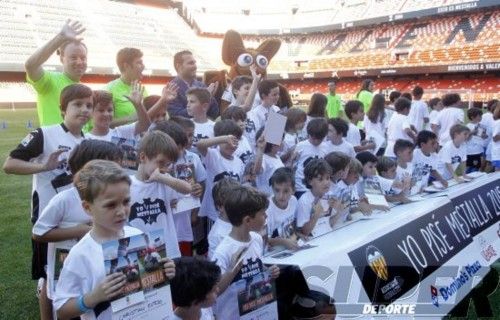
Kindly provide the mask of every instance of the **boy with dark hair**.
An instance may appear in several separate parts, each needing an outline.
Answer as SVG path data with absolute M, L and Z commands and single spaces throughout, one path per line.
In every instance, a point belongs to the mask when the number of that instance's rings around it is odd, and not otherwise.
M 381 156 L 378 160 L 376 167 L 379 175 L 378 180 L 380 184 L 381 189 L 385 197 L 388 202 L 397 203 L 407 203 L 412 202 L 406 196 L 402 190 L 402 184 L 396 180 L 397 162 L 389 157 Z
M 210 194 L 213 184 L 222 177 L 229 177 L 234 179 L 239 182 L 243 182 L 244 164 L 240 159 L 234 156 L 236 150 L 242 133 L 241 128 L 234 122 L 230 120 L 221 120 L 216 123 L 214 129 L 215 138 L 200 140 L 197 145 L 197 151 L 201 154 L 203 162 L 206 168 L 207 174 L 206 187 L 200 210 L 200 216 L 208 216 L 209 220 L 209 230 L 217 218 L 217 212 Z M 210 148 L 213 146 L 218 146 L 218 148 Z
M 262 74 L 257 74 L 255 65 L 250 66 L 250 70 L 252 77 L 246 76 L 239 76 L 232 80 L 229 90 L 230 89 L 232 93 L 230 98 L 231 106 L 237 106 L 241 108 L 246 112 L 250 111 L 252 108 L 257 106 L 261 104 L 261 97 L 256 95 L 260 81 L 262 77 Z M 227 97 L 225 93 L 222 98 L 225 101 Z
M 351 157 L 355 157 L 356 153 L 353 146 L 348 142 L 344 138 L 347 134 L 349 127 L 348 123 L 344 120 L 340 118 L 329 118 L 328 121 L 328 141 L 325 143 L 327 144 L 329 153 L 336 151 L 341 152 Z
M 192 121 L 194 122 L 195 126 L 193 143 L 195 148 L 198 141 L 202 139 L 213 138 L 214 136 L 214 121 L 210 120 L 207 115 L 208 109 L 209 109 L 211 96 L 209 91 L 205 88 L 192 88 L 186 91 L 187 103 L 187 111 L 188 115 L 192 117 Z M 195 151 L 193 148 L 191 151 Z
M 225 110 L 221 116 L 221 120 L 232 120 L 241 127 L 244 132 L 246 126 L 247 114 L 241 107 L 234 106 L 230 106 Z M 246 166 L 249 164 L 250 160 L 254 155 L 254 147 L 251 146 L 250 143 L 245 135 L 242 135 L 239 140 L 238 147 L 235 152 L 235 156 L 239 158 L 244 164 Z
M 221 273 L 220 268 L 213 262 L 208 261 L 202 258 L 190 257 L 182 257 L 174 260 L 175 266 L 175 277 L 171 279 L 170 283 L 172 295 L 172 302 L 176 307 L 174 311 L 174 319 L 184 320 L 187 319 L 193 320 L 197 319 L 204 320 L 213 318 L 213 313 L 211 307 L 216 301 L 219 292 L 218 283 Z
M 386 205 L 376 204 L 371 204 L 368 198 L 365 193 L 366 187 L 375 184 L 377 190 L 376 191 L 377 194 L 384 192 L 384 187 L 380 182 L 377 175 L 376 168 L 378 162 L 378 158 L 372 153 L 367 151 L 363 151 L 356 155 L 356 159 L 360 162 L 362 166 L 362 170 L 361 177 L 358 178 L 354 186 L 356 190 L 356 193 L 359 199 L 357 206 L 363 214 L 371 214 L 373 210 L 382 210 L 386 211 L 390 209 Z
M 192 187 L 190 183 L 173 177 L 164 171 L 172 164 L 176 162 L 179 156 L 179 152 L 175 141 L 165 133 L 160 131 L 155 130 L 146 134 L 141 140 L 138 151 L 139 163 L 137 173 L 131 177 L 132 184 L 130 189 L 131 197 L 131 207 L 129 221 L 129 225 L 133 226 L 144 232 L 148 232 L 163 229 L 168 257 L 180 257 L 180 252 L 171 206 L 173 200 L 179 197 L 177 192 L 186 194 L 192 192 Z
M 420 188 L 416 189 L 412 192 L 412 188 L 416 185 L 416 181 L 413 177 L 413 167 L 411 163 L 413 158 L 414 144 L 406 140 L 398 139 L 394 146 L 394 152 L 396 155 L 396 160 L 398 165 L 396 171 L 396 181 L 402 183 L 403 187 L 403 191 L 409 195 L 411 193 L 418 193 L 421 191 Z
M 355 152 L 358 152 L 370 150 L 375 150 L 375 143 L 371 142 L 361 139 L 361 135 L 360 131 L 358 127 L 358 122 L 363 120 L 364 116 L 363 105 L 360 101 L 356 100 L 351 100 L 346 103 L 344 108 L 346 116 L 349 120 L 349 127 L 346 136 L 345 140 L 351 144 L 354 148 Z
M 481 109 L 473 107 L 467 111 L 467 116 L 469 120 L 467 126 L 471 132 L 468 140 L 466 143 L 467 153 L 466 168 L 466 172 L 468 173 L 480 170 L 482 165 L 485 161 L 484 152 L 487 146 L 488 140 L 488 128 L 483 126 L 481 123 L 482 117 L 482 113 Z
M 436 132 L 439 140 L 439 145 L 442 147 L 448 142 L 452 140 L 452 138 L 450 135 L 450 128 L 456 124 L 462 124 L 464 121 L 464 112 L 461 108 L 461 100 L 459 95 L 455 93 L 451 93 L 446 95 L 442 98 L 442 102 L 444 109 L 440 112 L 438 116 L 431 125 L 433 131 Z
M 213 259 L 221 269 L 222 275 L 219 286 L 221 292 L 217 300 L 215 315 L 217 319 L 232 319 L 239 314 L 238 307 L 237 297 L 228 287 L 233 283 L 239 280 L 245 280 L 265 271 L 264 267 L 261 261 L 264 249 L 264 244 L 262 236 L 258 233 L 264 228 L 266 221 L 266 215 L 265 211 L 269 204 L 267 196 L 253 188 L 240 186 L 233 189 L 230 196 L 225 202 L 224 207 L 232 227 L 231 232 L 220 243 L 217 247 L 214 253 Z M 275 265 L 268 268 L 272 278 L 275 279 L 279 276 L 279 268 Z M 242 269 L 245 264 L 246 268 Z
M 300 199 L 301 195 L 307 191 L 307 189 L 303 182 L 304 176 L 304 169 L 308 162 L 316 158 L 323 158 L 328 152 L 327 144 L 323 142 L 328 132 L 328 124 L 325 118 L 320 118 L 318 119 L 312 119 L 307 126 L 308 139 L 298 143 L 295 148 L 295 159 L 294 163 L 295 175 L 295 186 L 297 199 Z
M 416 178 L 417 184 L 420 184 L 420 189 L 428 186 L 430 176 L 433 179 L 438 181 L 446 188 L 448 185 L 447 181 L 441 176 L 437 170 L 439 160 L 436 152 L 438 147 L 437 138 L 436 134 L 431 131 L 423 130 L 418 133 L 416 147 L 413 152 L 413 174 Z
M 265 125 L 267 118 L 269 112 L 278 112 L 280 109 L 276 105 L 278 101 L 279 97 L 279 86 L 277 82 L 269 80 L 264 80 L 259 83 L 258 89 L 261 100 L 261 104 L 257 106 L 251 110 L 247 113 L 247 120 L 245 133 L 253 149 L 255 150 L 255 143 L 256 145 L 255 135 L 258 130 Z
M 426 103 L 422 99 L 424 92 L 423 88 L 419 86 L 415 86 L 412 91 L 413 98 L 409 116 L 408 116 L 410 124 L 413 125 L 417 132 L 418 132 L 424 129 L 426 124 L 429 122 L 429 116 L 428 107 Z
M 389 121 L 387 129 L 387 145 L 384 155 L 389 157 L 396 158 L 394 151 L 394 145 L 397 139 L 402 139 L 412 142 L 416 139 L 416 134 L 411 127 L 408 117 L 411 107 L 411 101 L 405 98 L 398 98 L 395 103 L 396 112 Z

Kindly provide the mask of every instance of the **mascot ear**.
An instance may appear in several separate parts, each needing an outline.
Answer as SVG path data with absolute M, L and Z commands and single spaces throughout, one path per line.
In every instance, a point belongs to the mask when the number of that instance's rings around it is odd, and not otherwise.
M 272 59 L 279 49 L 281 45 L 281 41 L 278 39 L 267 39 L 255 50 L 259 53 L 265 56 L 269 61 Z
M 225 35 L 223 40 L 222 49 L 222 59 L 225 64 L 230 66 L 236 64 L 238 57 L 241 53 L 245 52 L 245 48 L 241 36 L 237 31 L 233 30 L 228 30 Z

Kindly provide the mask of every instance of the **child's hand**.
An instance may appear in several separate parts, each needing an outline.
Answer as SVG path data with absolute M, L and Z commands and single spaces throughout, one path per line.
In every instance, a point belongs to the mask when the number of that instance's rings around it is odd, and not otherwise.
M 172 199 L 170 203 L 171 210 L 172 209 L 176 209 L 178 201 L 178 199 Z
M 170 279 L 174 278 L 175 274 L 175 265 L 174 261 L 168 258 L 162 258 L 160 261 L 165 264 L 162 266 L 164 267 L 164 271 L 167 278 Z
M 363 215 L 369 215 L 373 212 L 372 211 L 370 204 L 368 202 L 360 201 L 358 205 L 359 208 Z
M 239 141 L 235 136 L 231 135 L 227 135 L 225 141 L 226 143 L 230 144 L 233 148 L 237 148 L 238 146 Z
M 275 279 L 279 277 L 280 273 L 280 270 L 278 266 L 277 265 L 273 265 L 269 267 L 268 270 L 270 274 L 271 279 Z
M 283 244 L 287 249 L 292 250 L 294 251 L 299 249 L 300 248 L 296 240 L 290 239 L 283 239 Z
M 200 198 L 202 196 L 203 188 L 201 184 L 197 183 L 196 183 L 192 186 L 192 190 L 191 195 L 194 197 Z
M 252 79 L 259 81 L 260 81 L 260 80 L 262 76 L 261 74 L 257 74 L 257 68 L 255 64 L 252 64 L 249 68 L 251 73 Z
M 442 179 L 441 179 L 439 180 L 438 180 L 442 185 L 445 189 L 446 188 L 448 187 L 448 182 L 446 180 Z
M 99 303 L 105 301 L 111 300 L 114 297 L 121 293 L 123 287 L 126 283 L 126 276 L 121 272 L 115 272 L 105 277 L 105 278 L 91 293 L 95 301 Z
M 136 108 L 142 105 L 143 96 L 145 88 L 143 87 L 139 81 L 135 80 L 131 83 L 132 89 L 129 96 L 125 95 L 123 96 L 128 99 Z
M 455 176 L 454 178 L 457 183 L 462 183 L 466 181 L 461 177 L 459 176 Z
M 162 90 L 162 97 L 166 102 L 174 100 L 177 96 L 178 89 L 178 85 L 177 84 L 173 82 L 169 82 Z
M 163 175 L 167 173 L 162 173 L 159 168 L 156 168 L 151 174 L 147 180 L 145 181 L 150 182 L 159 182 L 162 176 Z
M 65 160 L 58 160 L 59 156 L 64 152 L 67 151 L 64 149 L 59 149 L 50 154 L 49 158 L 48 158 L 43 167 L 44 171 L 50 171 L 55 169 L 59 167 Z
M 80 35 L 86 30 L 79 21 L 73 21 L 70 19 L 68 19 L 62 28 L 59 34 L 60 35 L 68 42 L 73 41 L 80 41 L 83 39 Z
M 388 206 L 382 205 L 372 205 L 372 208 L 376 210 L 377 210 L 386 211 L 384 212 L 390 211 L 390 208 Z
M 325 215 L 325 212 L 323 207 L 320 201 L 318 200 L 314 203 L 313 204 L 313 215 L 318 218 L 319 218 Z
M 266 145 L 266 143 L 265 138 L 263 133 L 259 138 L 256 143 L 256 148 L 263 153 L 265 149 Z
M 210 84 L 207 88 L 207 89 L 210 93 L 212 97 L 217 90 L 219 85 L 219 82 L 217 81 L 215 82 Z
M 404 189 L 404 185 L 402 181 L 394 180 L 392 184 L 392 187 L 398 189 L 402 189 L 400 190 Z

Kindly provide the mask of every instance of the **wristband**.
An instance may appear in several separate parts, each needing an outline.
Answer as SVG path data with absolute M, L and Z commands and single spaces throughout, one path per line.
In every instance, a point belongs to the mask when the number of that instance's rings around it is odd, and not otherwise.
M 79 310 L 83 313 L 87 313 L 87 312 L 92 310 L 92 309 L 86 306 L 84 302 L 84 296 L 82 295 L 77 299 L 77 303 Z

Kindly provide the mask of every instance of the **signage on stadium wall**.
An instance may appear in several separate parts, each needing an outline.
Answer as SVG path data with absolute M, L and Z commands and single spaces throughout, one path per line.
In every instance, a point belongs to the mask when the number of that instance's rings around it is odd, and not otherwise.
M 371 301 L 381 304 L 388 304 L 402 296 L 458 253 L 474 242 L 474 238 L 490 227 L 498 225 L 500 217 L 500 188 L 497 181 L 491 181 L 478 188 L 468 192 L 455 195 L 450 194 L 450 202 L 399 228 L 357 248 L 348 253 L 364 288 Z M 483 242 L 483 256 L 493 256 L 493 251 Z
M 304 73 L 287 73 L 288 77 L 287 79 L 326 78 L 336 77 L 340 78 L 351 77 L 371 77 L 395 75 L 426 74 L 452 73 L 459 72 L 468 72 L 495 71 L 500 70 L 500 62 L 494 62 L 490 63 L 477 63 L 453 65 L 427 66 L 417 67 L 395 68 L 360 69 L 356 70 L 319 71 Z M 275 74 L 269 74 L 269 77 L 275 79 L 279 79 L 281 75 Z

